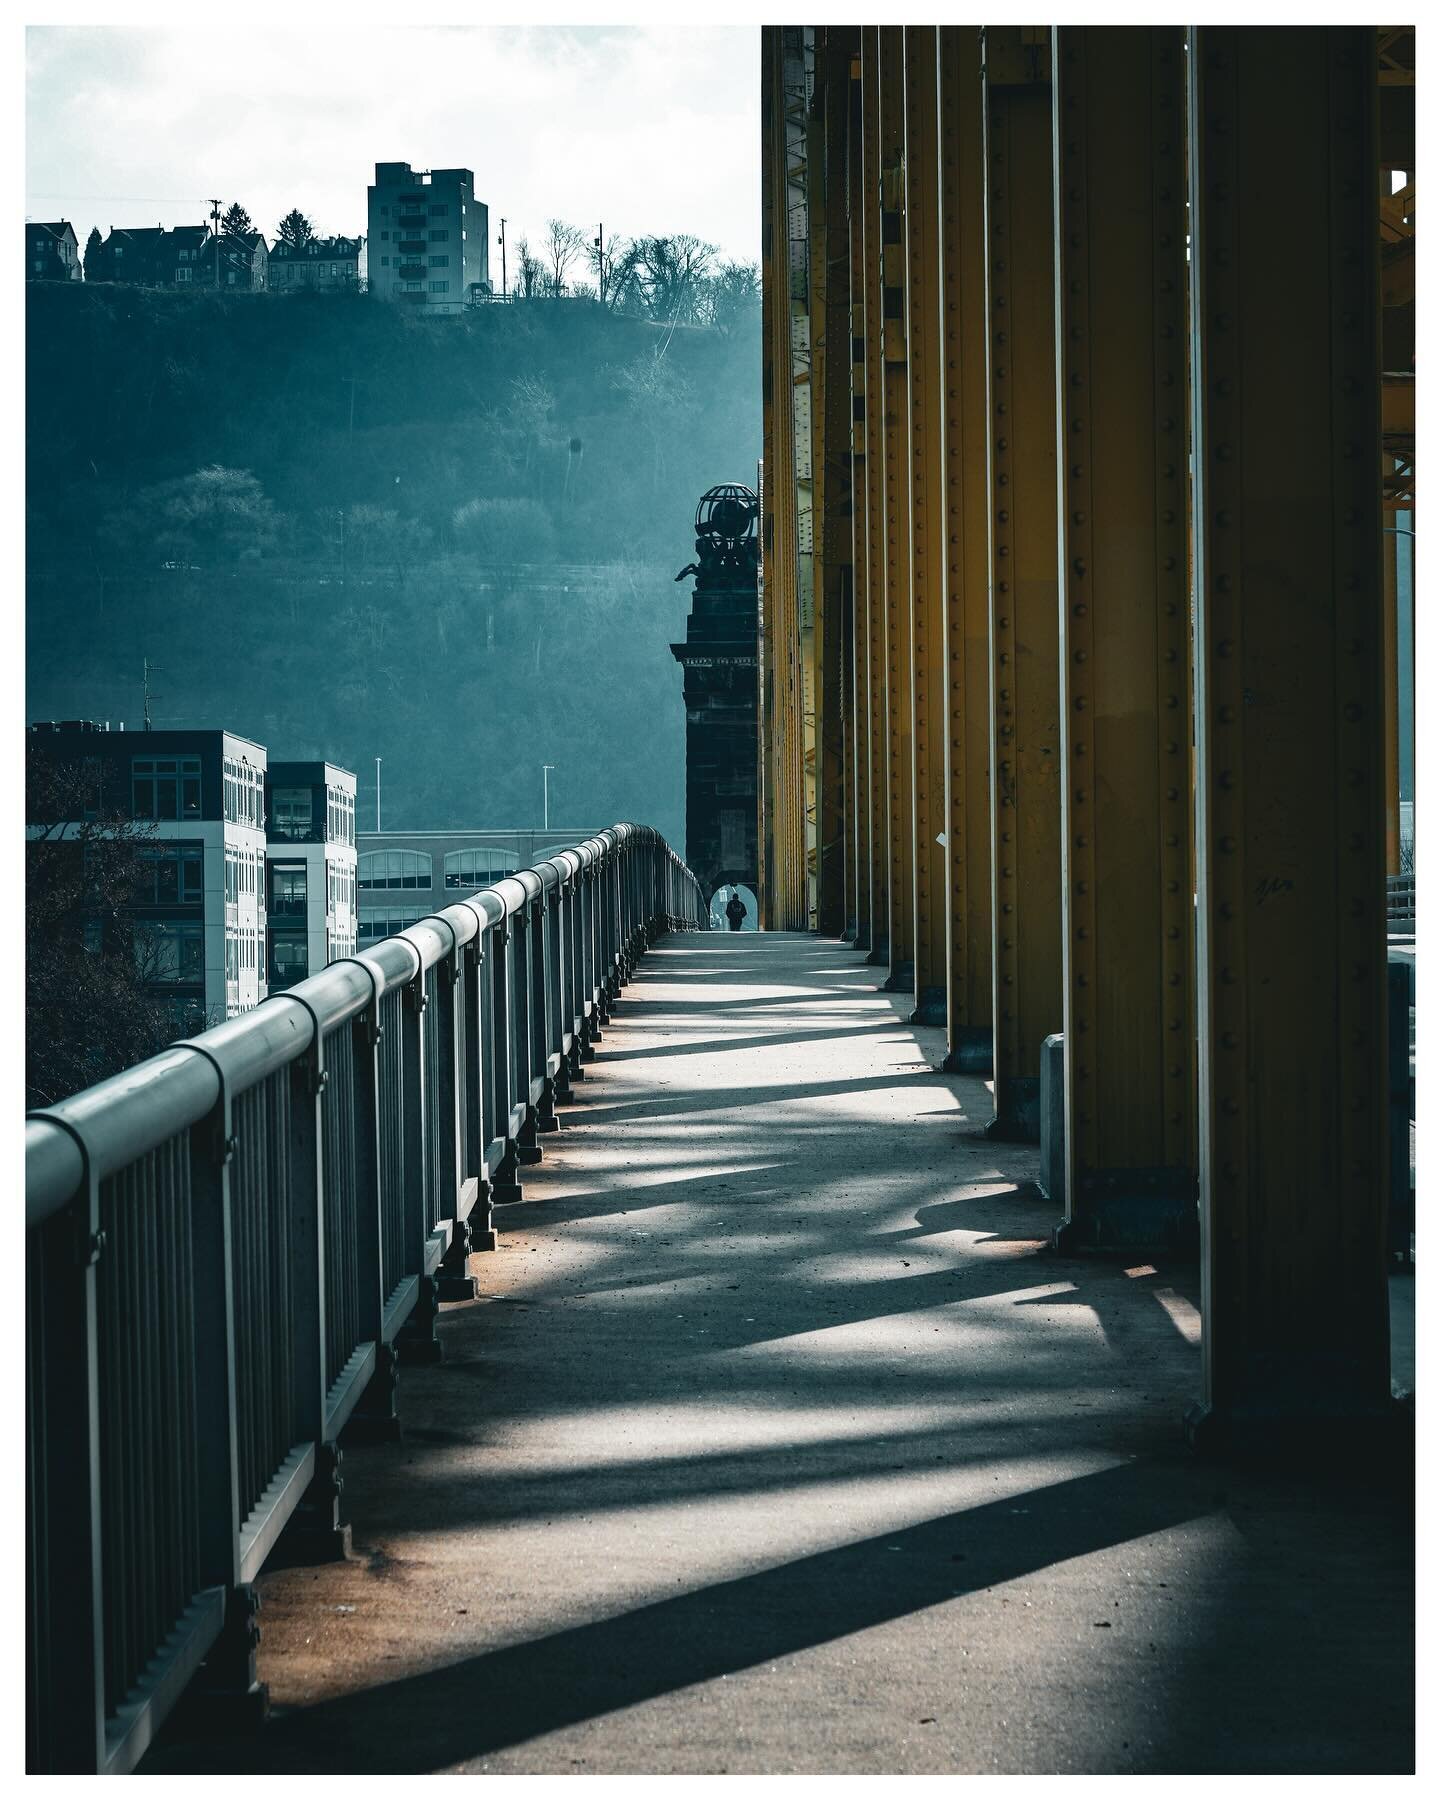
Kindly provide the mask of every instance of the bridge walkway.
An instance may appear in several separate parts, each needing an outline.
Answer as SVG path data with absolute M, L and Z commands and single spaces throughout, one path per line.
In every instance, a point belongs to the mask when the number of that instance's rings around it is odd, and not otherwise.
M 499 1210 L 500 1250 L 473 1259 L 482 1298 L 444 1309 L 445 1363 L 403 1371 L 404 1442 L 347 1451 L 345 1504 L 356 1535 L 352 1561 L 264 1574 L 260 1665 L 275 1711 L 262 1735 L 220 1746 L 186 1738 L 178 1718 L 143 1767 L 162 1769 L 554 1772 L 1381 1771 L 1411 1766 L 1411 1578 L 1407 1523 L 1365 1470 L 1334 1479 L 1213 1469 L 1190 1459 L 1178 1423 L 1200 1383 L 1195 1268 L 1058 1259 L 1045 1246 L 1055 1209 L 1035 1190 L 1036 1152 L 983 1138 L 991 1101 L 982 1080 L 937 1074 L 944 1034 L 912 1026 L 855 951 L 811 936 L 694 934 L 667 937 L 644 958 L 522 1203 Z

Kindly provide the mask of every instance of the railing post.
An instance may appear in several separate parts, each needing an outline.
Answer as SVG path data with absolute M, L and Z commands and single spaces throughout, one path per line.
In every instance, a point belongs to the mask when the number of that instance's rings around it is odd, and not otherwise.
M 426 1267 L 426 1253 L 430 1232 L 431 1196 L 427 1184 L 428 1155 L 433 1154 L 437 1164 L 442 1146 L 428 1144 L 427 1080 L 443 1080 L 439 1069 L 426 1072 L 424 1052 L 424 1013 L 436 997 L 437 978 L 442 978 L 443 965 L 437 966 L 428 984 L 422 967 L 403 989 L 401 1011 L 401 1159 L 405 1255 L 402 1273 L 417 1275 L 419 1286 L 415 1307 L 397 1337 L 396 1349 L 407 1362 L 439 1362 L 443 1350 L 435 1331 L 438 1308 L 437 1283 Z M 450 1201 L 452 1218 L 457 1197 L 451 1192 Z M 453 1012 L 450 1050 L 453 1063 Z
M 260 1635 L 255 1620 L 260 1598 L 254 1588 L 240 1582 L 239 1506 L 231 1169 L 235 1147 L 230 1094 L 222 1079 L 219 1099 L 209 1118 L 191 1130 L 189 1144 L 195 1310 L 194 1334 L 200 1588 L 224 1587 L 226 1595 L 224 1624 L 206 1658 L 192 1695 L 195 1705 L 258 1723 L 268 1713 L 268 1687 L 258 1681 L 254 1658 Z
M 105 1734 L 98 1339 L 96 1263 L 104 1251 L 97 1182 L 88 1177 L 77 1199 L 30 1235 L 27 1253 L 27 1387 L 28 1445 L 27 1518 L 30 1633 L 27 1668 L 27 1766 L 31 1771 L 93 1773 L 103 1766 Z
M 464 1252 L 452 1240 L 451 1253 L 441 1271 L 441 1299 L 474 1298 L 477 1285 L 461 1255 L 494 1250 L 497 1243 L 491 1206 L 492 1188 L 485 1156 L 488 1147 L 487 1100 L 489 1073 L 484 1027 L 485 940 L 483 930 L 462 949 L 462 979 L 464 992 L 465 1080 L 460 1085 L 462 1101 L 462 1142 L 465 1147 L 465 1166 L 473 1170 L 477 1191 L 467 1221 L 457 1221 L 457 1236 L 463 1226 Z
M 293 1085 L 288 1153 L 295 1234 L 292 1265 L 295 1339 L 296 1429 L 300 1440 L 315 1444 L 316 1470 L 282 1535 L 275 1560 L 277 1564 L 346 1560 L 351 1548 L 351 1529 L 340 1517 L 341 1453 L 337 1445 L 325 1442 L 326 1245 L 324 1194 L 325 1176 L 323 1110 L 329 1082 L 320 1023 L 312 1011 L 314 1034 L 309 1051 L 292 1065 Z
M 523 1198 L 515 1139 L 511 1135 L 511 1118 L 514 1102 L 514 1080 L 512 984 L 514 934 L 509 917 L 502 919 L 492 931 L 492 1002 L 491 1019 L 492 1031 L 490 1064 L 493 1076 L 494 1135 L 505 1140 L 505 1151 L 496 1172 L 491 1196 L 496 1204 L 516 1203 Z
M 385 1343 L 383 1333 L 385 1296 L 383 1271 L 379 1075 L 379 1046 L 384 1030 L 380 1012 L 380 989 L 376 980 L 369 1006 L 353 1022 L 355 1083 L 354 1114 L 356 1137 L 355 1169 L 357 1188 L 358 1335 L 360 1343 L 374 1342 L 376 1358 L 375 1371 L 345 1429 L 351 1442 L 397 1441 L 401 1433 L 396 1405 L 397 1357 L 393 1346 Z
M 511 997 L 513 1006 L 510 1037 L 510 1052 L 512 1063 L 512 1107 L 522 1109 L 522 1118 L 515 1137 L 516 1157 L 521 1165 L 531 1165 L 541 1161 L 542 1153 L 537 1137 L 535 1109 L 531 1094 L 534 1071 L 534 964 L 537 950 L 532 929 L 531 909 L 529 898 L 513 916 Z

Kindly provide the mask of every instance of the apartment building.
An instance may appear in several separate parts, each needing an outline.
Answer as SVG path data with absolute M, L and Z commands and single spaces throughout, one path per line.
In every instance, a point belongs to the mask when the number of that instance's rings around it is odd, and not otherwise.
M 488 207 L 475 199 L 473 172 L 467 169 L 414 171 L 408 163 L 376 163 L 374 183 L 368 189 L 368 234 L 366 253 L 369 291 L 389 301 L 413 305 L 427 313 L 454 314 L 489 294 L 489 246 Z
M 154 875 L 128 909 L 127 919 L 137 960 L 149 985 L 173 1006 L 181 1030 L 215 1022 L 247 1010 L 267 996 L 266 959 L 264 787 L 267 761 L 264 747 L 227 730 L 126 732 L 79 720 L 29 726 L 31 747 L 56 762 L 82 765 L 93 774 L 98 810 L 130 818 L 148 827 L 142 853 Z M 79 825 L 79 821 L 31 821 L 31 825 Z
M 268 934 L 267 980 L 270 993 L 286 990 L 337 958 L 352 955 L 356 946 L 356 849 L 355 816 L 356 775 L 324 761 L 277 761 L 268 765 L 265 789 L 267 845 L 266 891 Z

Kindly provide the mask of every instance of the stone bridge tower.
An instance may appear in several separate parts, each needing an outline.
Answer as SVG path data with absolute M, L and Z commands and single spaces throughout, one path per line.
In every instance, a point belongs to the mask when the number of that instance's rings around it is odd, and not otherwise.
M 757 642 L 758 498 L 752 490 L 736 483 L 711 488 L 701 499 L 696 514 L 696 560 L 675 579 L 697 577 L 685 641 L 670 647 L 683 668 L 687 725 L 686 858 L 709 901 L 722 884 L 743 884 L 754 895 L 758 886 L 758 671 Z

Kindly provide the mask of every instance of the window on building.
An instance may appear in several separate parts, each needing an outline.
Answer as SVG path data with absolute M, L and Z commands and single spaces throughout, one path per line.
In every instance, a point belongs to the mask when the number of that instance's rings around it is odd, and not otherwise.
M 135 757 L 132 762 L 132 814 L 137 819 L 170 820 L 181 818 L 198 818 L 200 814 L 200 758 L 183 757 Z
M 187 266 L 182 266 L 176 269 L 176 277 L 177 283 L 189 282 L 192 277 L 192 270 Z
M 160 984 L 201 984 L 204 978 L 204 925 L 199 922 L 136 920 L 133 925 L 133 940 L 137 965 L 144 980 Z
M 429 213 L 431 217 L 442 216 L 448 215 L 448 204 L 444 203 L 431 203 L 429 207 Z
M 303 865 L 279 865 L 271 864 L 269 870 L 270 885 L 269 912 L 279 918 L 303 918 L 306 912 L 307 872 Z
M 358 940 L 368 944 L 398 933 L 427 915 L 427 909 L 419 907 L 404 907 L 392 901 L 360 905 L 357 926 Z
M 203 900 L 203 846 L 199 844 L 168 844 L 156 847 L 148 846 L 141 852 L 149 879 L 138 888 L 134 899 L 141 905 L 197 904 Z
M 311 833 L 313 821 L 313 808 L 312 792 L 309 787 L 289 788 L 272 788 L 271 801 L 272 813 L 269 823 L 270 835 L 290 841 L 304 841 Z
M 308 942 L 302 938 L 272 938 L 270 942 L 268 976 L 270 985 L 274 988 L 288 987 L 305 978 L 309 972 Z
M 443 280 L 437 281 L 433 280 L 429 282 L 429 291 L 432 293 L 447 293 L 449 285 L 448 280 Z
M 362 853 L 359 859 L 358 879 L 360 889 L 385 888 L 430 888 L 432 881 L 432 860 L 429 853 L 398 849 Z
M 449 236 L 448 229 L 431 229 L 429 232 L 429 241 L 433 243 L 438 242 L 448 242 Z
M 382 241 L 389 241 L 389 230 L 382 230 L 380 236 Z
M 430 268 L 437 268 L 441 267 L 448 268 L 449 261 L 448 254 L 431 254 L 428 260 Z
M 380 258 L 382 267 L 388 267 L 390 262 L 389 255 L 385 255 Z
M 506 872 L 513 863 L 513 855 L 503 850 L 485 847 L 474 847 L 446 853 L 444 860 L 444 879 L 446 888 L 458 888 L 470 891 L 487 884 Z

